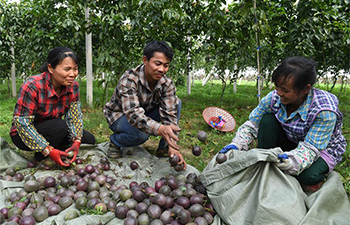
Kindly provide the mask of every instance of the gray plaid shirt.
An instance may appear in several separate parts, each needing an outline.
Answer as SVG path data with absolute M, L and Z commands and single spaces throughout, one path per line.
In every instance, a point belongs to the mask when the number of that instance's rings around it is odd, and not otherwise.
M 103 112 L 110 126 L 120 117 L 125 114 L 129 123 L 133 126 L 149 134 L 157 135 L 157 131 L 161 124 L 167 125 L 172 124 L 177 125 L 177 108 L 179 101 L 178 97 L 176 95 L 176 89 L 172 80 L 164 75 L 157 83 L 153 91 L 151 90 L 146 78 L 144 71 L 144 65 L 142 64 L 134 69 L 128 70 L 123 74 L 119 81 L 111 99 L 105 104 Z M 153 120 L 144 114 L 151 111 L 159 106 L 159 111 L 161 123 Z

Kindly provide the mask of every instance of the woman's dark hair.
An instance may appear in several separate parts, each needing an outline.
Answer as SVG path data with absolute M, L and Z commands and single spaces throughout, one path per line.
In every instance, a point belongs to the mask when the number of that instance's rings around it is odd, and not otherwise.
M 66 57 L 69 57 L 73 59 L 77 65 L 79 64 L 78 59 L 74 51 L 69 48 L 65 47 L 57 47 L 50 50 L 50 51 L 48 55 L 47 62 L 46 62 L 40 67 L 40 71 L 43 72 L 48 71 L 47 65 L 50 64 L 54 70 L 58 64 L 59 65 Z
M 173 49 L 165 42 L 163 41 L 150 41 L 145 47 L 143 51 L 144 57 L 145 55 L 148 61 L 154 56 L 154 52 L 160 52 L 165 54 L 170 61 L 172 60 L 174 53 Z
M 309 83 L 311 86 L 315 83 L 317 74 L 315 61 L 313 59 L 309 59 L 301 56 L 295 56 L 284 59 L 278 67 L 274 71 L 272 75 L 272 82 L 277 86 L 287 81 L 292 78 L 294 81 L 293 86 L 295 90 L 302 91 Z

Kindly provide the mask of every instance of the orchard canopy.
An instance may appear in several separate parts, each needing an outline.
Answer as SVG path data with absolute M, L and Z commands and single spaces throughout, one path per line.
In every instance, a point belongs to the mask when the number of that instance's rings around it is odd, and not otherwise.
M 189 94 L 194 71 L 202 70 L 202 78 L 213 72 L 222 82 L 224 91 L 227 81 L 234 84 L 237 79 L 246 76 L 246 68 L 254 69 L 254 79 L 268 85 L 271 73 L 281 59 L 295 54 L 313 58 L 318 62 L 319 76 L 323 81 L 331 84 L 340 83 L 345 86 L 349 81 L 350 61 L 350 0 L 302 1 L 278 0 L 274 1 L 260 0 L 246 1 L 204 0 L 47 0 L 20 0 L 14 1 L 0 0 L 0 77 L 3 82 L 28 77 L 38 72 L 50 49 L 59 46 L 67 46 L 74 50 L 80 58 L 80 75 L 84 77 L 92 72 L 90 79 L 97 80 L 106 87 L 114 84 L 125 70 L 140 63 L 144 45 L 151 40 L 165 40 L 175 49 L 175 56 L 169 74 L 179 86 L 187 83 Z

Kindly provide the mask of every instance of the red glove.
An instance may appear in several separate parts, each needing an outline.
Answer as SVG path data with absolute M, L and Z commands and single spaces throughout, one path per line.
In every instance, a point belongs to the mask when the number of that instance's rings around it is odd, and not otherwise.
M 74 155 L 71 161 L 69 162 L 72 163 L 76 160 L 76 159 L 81 143 L 80 141 L 74 141 L 72 145 L 67 149 L 64 151 L 67 153 L 71 151 L 74 151 Z
M 61 166 L 68 167 L 70 164 L 63 163 L 61 157 L 61 156 L 65 156 L 68 157 L 68 153 L 65 152 L 57 149 L 52 149 L 49 155 L 50 158 L 59 165 Z

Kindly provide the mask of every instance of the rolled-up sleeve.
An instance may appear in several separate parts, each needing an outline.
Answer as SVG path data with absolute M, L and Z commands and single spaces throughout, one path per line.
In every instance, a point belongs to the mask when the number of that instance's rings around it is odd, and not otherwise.
M 252 141 L 257 138 L 259 130 L 259 125 L 262 118 L 266 113 L 271 113 L 271 110 L 269 106 L 271 101 L 271 91 L 268 95 L 263 98 L 262 99 L 256 108 L 251 112 L 249 116 L 249 120 L 247 121 L 238 128 L 234 138 L 233 139 L 231 143 L 236 145 L 240 150 L 249 150 L 249 146 Z
M 40 152 L 46 148 L 50 143 L 40 134 L 34 126 L 34 112 L 37 107 L 36 101 L 37 95 L 34 87 L 25 83 L 20 89 L 17 102 L 14 111 L 13 122 L 17 130 L 19 136 L 23 142 L 33 151 Z
M 70 134 L 72 138 L 79 137 L 80 139 L 83 135 L 83 118 L 81 110 L 81 103 L 79 102 L 72 102 L 68 111 L 67 110 L 66 119 L 69 131 Z
M 30 148 L 32 150 L 36 152 L 40 152 L 44 150 L 49 144 L 45 138 L 40 134 L 38 132 L 34 126 L 34 116 L 21 117 L 19 116 L 14 116 L 14 123 L 17 129 L 19 135 L 24 144 Z

